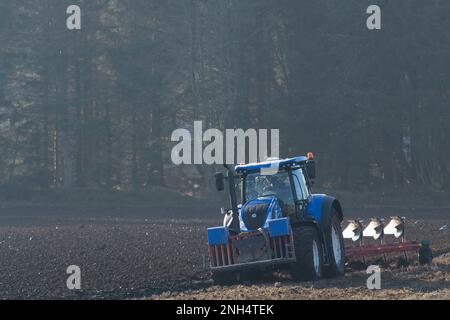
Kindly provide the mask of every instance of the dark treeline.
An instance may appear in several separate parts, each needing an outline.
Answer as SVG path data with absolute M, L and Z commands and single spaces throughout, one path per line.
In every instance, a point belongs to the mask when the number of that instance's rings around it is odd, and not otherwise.
M 199 193 L 209 190 L 208 182 L 216 168 L 205 166 L 175 167 L 170 160 L 172 130 L 179 128 L 192 128 L 194 120 L 202 120 L 207 128 L 280 128 L 281 156 L 290 156 L 314 151 L 319 165 L 319 184 L 324 187 L 362 190 L 380 187 L 450 190 L 450 2 L 446 0 L 375 1 L 382 9 L 382 30 L 370 31 L 366 28 L 366 9 L 373 1 L 350 0 L 59 0 L 0 0 L 0 184 L 3 190 L 25 187 L 37 190 L 78 188 L 85 189 L 135 190 L 157 186 L 186 191 L 197 188 Z M 79 32 L 66 29 L 67 7 L 73 4 L 80 5 L 82 14 L 82 28 Z

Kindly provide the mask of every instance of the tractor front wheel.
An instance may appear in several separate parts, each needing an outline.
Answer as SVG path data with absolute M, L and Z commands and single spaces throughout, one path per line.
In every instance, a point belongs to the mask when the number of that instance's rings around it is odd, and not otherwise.
M 318 234 L 315 228 L 311 226 L 302 226 L 293 228 L 293 235 L 296 259 L 297 261 L 290 266 L 290 273 L 295 280 L 317 280 L 322 277 L 323 259 L 322 244 Z

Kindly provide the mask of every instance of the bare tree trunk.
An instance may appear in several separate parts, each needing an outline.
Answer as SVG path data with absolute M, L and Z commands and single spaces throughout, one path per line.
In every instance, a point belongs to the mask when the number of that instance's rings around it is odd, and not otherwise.
M 83 142 L 82 135 L 83 119 L 82 114 L 83 114 L 81 82 L 81 68 L 80 59 L 79 44 L 78 37 L 76 37 L 75 62 L 75 96 L 76 118 L 76 131 L 75 135 L 76 147 L 76 162 L 75 166 L 76 178 L 76 183 L 79 188 L 84 186 L 83 159 Z M 79 34 L 75 35 L 78 36 Z
M 112 140 L 111 119 L 111 112 L 109 103 L 107 102 L 105 106 L 106 116 L 105 120 L 106 122 L 106 185 L 107 189 L 111 189 L 112 187 L 111 182 L 112 184 Z
M 132 180 L 132 185 L 135 190 L 139 187 L 138 174 L 137 152 L 137 116 L 135 111 L 133 111 L 132 120 Z
M 198 120 L 198 113 L 199 103 L 197 82 L 199 75 L 196 69 L 197 53 L 198 49 L 197 42 L 197 9 L 196 0 L 191 0 L 190 4 L 191 18 L 190 24 L 191 30 L 191 84 L 192 96 L 193 116 L 194 120 Z
M 61 139 L 63 151 L 63 180 L 65 189 L 70 189 L 72 186 L 72 164 L 70 142 L 69 137 L 69 133 L 70 123 L 68 111 L 68 101 L 67 92 L 68 88 L 67 67 L 67 63 L 65 49 L 61 49 L 60 53 L 61 57 L 61 71 L 61 80 L 59 96 L 60 106 L 63 110 L 62 111 L 62 121 L 60 129 Z

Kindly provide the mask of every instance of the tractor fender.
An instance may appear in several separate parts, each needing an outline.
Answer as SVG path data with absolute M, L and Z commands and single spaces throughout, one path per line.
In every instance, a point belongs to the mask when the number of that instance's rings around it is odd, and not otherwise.
M 329 265 L 329 252 L 330 248 L 327 247 L 325 239 L 326 239 L 325 231 L 330 227 L 334 211 L 338 216 L 339 221 L 342 222 L 343 218 L 343 213 L 342 208 L 339 202 L 335 197 L 329 196 L 325 194 L 315 194 L 311 196 L 311 197 L 306 210 L 306 219 L 314 221 L 315 226 L 321 238 L 323 244 L 324 252 L 324 258 L 325 264 Z
M 339 221 L 343 221 L 343 213 L 342 208 L 339 202 L 335 197 L 329 196 L 325 194 L 313 194 L 307 207 L 306 214 L 308 218 L 313 218 L 318 221 L 319 225 L 322 230 L 326 230 L 331 223 L 332 217 L 334 211 L 337 213 Z

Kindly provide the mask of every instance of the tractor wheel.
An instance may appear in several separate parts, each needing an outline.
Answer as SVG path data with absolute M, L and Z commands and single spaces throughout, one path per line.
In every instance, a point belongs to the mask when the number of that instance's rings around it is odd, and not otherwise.
M 241 274 L 237 272 L 218 272 L 216 273 L 212 273 L 212 277 L 214 284 L 219 285 L 231 285 L 240 282 Z
M 341 225 L 339 220 L 336 214 L 334 212 L 330 226 L 325 232 L 325 239 L 328 252 L 328 256 L 330 264 L 329 266 L 324 267 L 324 272 L 326 275 L 331 277 L 336 276 L 342 276 L 345 271 L 345 261 L 344 242 L 343 238 Z
M 419 263 L 422 265 L 429 264 L 432 262 L 433 258 L 433 254 L 431 249 L 429 245 L 427 244 L 421 246 L 418 253 Z
M 300 227 L 293 228 L 293 233 L 295 252 L 297 261 L 290 266 L 290 273 L 295 280 L 317 280 L 322 277 L 323 259 L 322 243 L 315 228 L 311 226 L 302 226 Z

